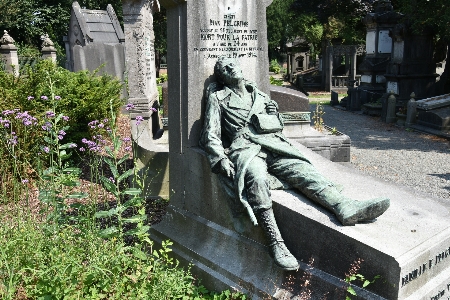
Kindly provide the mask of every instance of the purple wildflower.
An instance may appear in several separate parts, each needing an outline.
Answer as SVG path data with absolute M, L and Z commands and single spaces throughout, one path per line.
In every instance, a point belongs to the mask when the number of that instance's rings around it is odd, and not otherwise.
M 60 100 L 62 98 L 59 96 L 55 96 L 54 99 L 56 100 Z
M 129 147 L 128 145 L 126 148 L 125 146 L 125 151 L 130 151 L 131 149 L 130 145 Z
M 131 138 L 130 137 L 126 137 L 122 139 L 124 142 L 130 142 L 131 140 Z
M 79 150 L 79 151 L 84 152 L 85 150 L 85 148 L 84 147 L 80 147 Z
M 63 136 L 67 134 L 66 133 L 64 130 L 60 130 L 58 133 L 58 134 Z
M 44 148 L 43 146 L 43 150 L 45 153 L 49 153 L 50 150 L 49 147 L 45 146 Z
M 77 146 L 77 144 L 73 143 L 69 145 L 69 148 L 76 148 Z
M 26 98 L 30 101 L 34 99 L 34 97 L 33 96 L 29 96 Z
M 64 121 L 68 121 L 69 119 L 69 117 L 67 116 L 62 116 L 62 118 Z
M 22 182 L 22 184 L 25 184 L 29 182 L 29 180 L 27 179 L 23 179 Z
M 61 140 L 65 137 L 61 135 L 58 135 L 58 139 Z
M 103 128 L 104 126 L 103 122 L 102 124 L 101 122 L 98 126 L 98 128 Z
M 103 120 L 103 123 L 107 123 L 109 120 L 107 118 Z
M 129 103 L 127 104 L 125 109 L 128 110 L 133 109 L 136 107 L 131 103 Z
M 152 110 L 150 111 L 157 112 L 157 109 L 153 107 L 149 109 Z
M 47 118 L 51 118 L 55 117 L 55 113 L 52 111 L 47 111 L 45 115 L 46 115 Z
M 48 97 L 46 96 L 41 96 L 41 99 L 44 100 L 48 100 Z
M 113 184 L 114 182 L 114 178 L 113 177 L 109 177 L 109 179 Z
M 142 116 L 136 116 L 136 125 L 138 125 L 144 120 Z

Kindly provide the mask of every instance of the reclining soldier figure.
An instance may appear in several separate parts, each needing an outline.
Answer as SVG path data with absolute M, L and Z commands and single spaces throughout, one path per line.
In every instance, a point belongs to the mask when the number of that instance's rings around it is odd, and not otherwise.
M 244 79 L 240 68 L 233 59 L 220 57 L 213 68 L 217 83 L 211 83 L 207 90 L 208 95 L 203 129 L 199 145 L 205 150 L 213 172 L 219 174 L 222 182 L 229 185 L 234 195 L 247 210 L 254 224 L 262 227 L 268 240 L 270 252 L 276 264 L 284 270 L 296 270 L 299 266 L 298 262 L 285 245 L 275 220 L 270 196 L 271 180 L 273 176 L 295 188 L 313 201 L 332 211 L 343 225 L 354 225 L 359 222 L 370 221 L 384 213 L 390 205 L 390 200 L 386 198 L 379 198 L 366 201 L 360 201 L 349 199 L 342 195 L 330 181 L 320 174 L 298 149 L 294 147 L 282 133 L 282 120 L 278 113 L 277 103 L 269 98 L 269 96 L 258 90 L 254 83 Z

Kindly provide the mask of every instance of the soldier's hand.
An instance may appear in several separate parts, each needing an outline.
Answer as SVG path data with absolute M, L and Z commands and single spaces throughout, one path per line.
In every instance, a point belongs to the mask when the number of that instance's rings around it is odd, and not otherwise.
M 270 103 L 266 104 L 266 110 L 267 114 L 272 115 L 277 113 L 277 106 L 272 102 L 268 102 Z
M 230 160 L 226 158 L 227 159 L 223 159 L 220 161 L 221 165 L 221 173 L 225 174 L 226 176 L 232 178 L 230 179 L 234 179 L 235 173 L 234 165 Z

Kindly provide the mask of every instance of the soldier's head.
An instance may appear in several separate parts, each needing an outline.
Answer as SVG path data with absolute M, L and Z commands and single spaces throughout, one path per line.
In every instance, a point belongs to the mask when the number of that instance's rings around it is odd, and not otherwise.
M 226 56 L 220 56 L 217 61 L 214 68 L 214 73 L 216 78 L 218 82 L 227 86 L 234 85 L 238 83 L 243 80 L 243 76 L 242 71 L 237 63 L 234 59 L 225 57 Z

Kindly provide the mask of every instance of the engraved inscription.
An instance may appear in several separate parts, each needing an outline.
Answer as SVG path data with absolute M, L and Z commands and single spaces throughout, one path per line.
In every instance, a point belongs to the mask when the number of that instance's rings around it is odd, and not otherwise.
M 403 276 L 402 277 L 401 282 L 402 280 L 401 286 L 403 287 L 407 284 L 416 279 L 425 273 L 426 271 L 431 269 L 445 260 L 450 260 L 450 247 L 439 253 L 435 255 L 435 256 L 424 263 L 414 270 Z M 450 288 L 450 284 L 449 283 L 448 288 Z
M 241 20 L 237 18 L 235 14 L 224 14 L 222 20 L 209 19 L 205 28 L 201 28 L 199 32 L 199 42 L 198 47 L 194 47 L 194 50 L 207 59 L 216 59 L 221 56 L 226 55 L 230 58 L 240 58 L 244 57 L 249 58 L 254 57 L 258 57 L 258 52 L 263 51 L 262 47 L 258 47 L 258 38 L 259 40 L 258 30 L 251 27 L 252 25 L 246 20 Z

